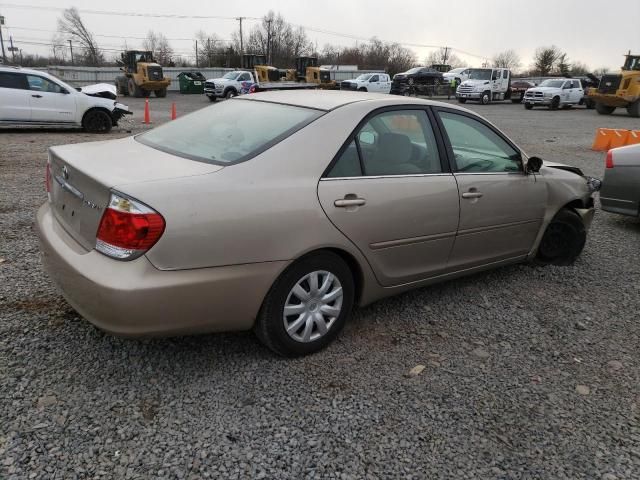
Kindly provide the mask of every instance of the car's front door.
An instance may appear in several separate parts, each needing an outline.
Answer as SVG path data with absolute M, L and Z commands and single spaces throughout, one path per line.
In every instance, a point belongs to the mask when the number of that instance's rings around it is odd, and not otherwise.
M 584 90 L 579 80 L 572 80 L 572 103 L 578 104 L 582 99 L 584 95 Z
M 9 122 L 28 122 L 31 118 L 30 93 L 26 79 L 26 77 L 23 73 L 13 72 L 0 72 L 0 121 Z
M 368 260 L 379 282 L 386 286 L 410 282 L 436 275 L 445 270 L 455 236 L 459 211 L 458 188 L 446 162 L 444 146 L 437 141 L 427 111 L 421 108 L 404 107 L 400 109 L 379 111 L 368 118 L 344 146 L 318 185 L 318 194 L 322 207 L 334 225 L 358 247 Z
M 31 120 L 35 122 L 43 122 L 70 123 L 74 122 L 75 112 L 75 98 L 61 86 L 54 82 L 46 78 L 36 75 L 26 75 L 30 91 L 30 102 L 32 114 Z
M 370 92 L 376 92 L 376 93 L 380 91 L 380 84 L 379 75 L 374 75 L 370 78 L 368 88 L 369 93 Z
M 445 142 L 453 160 L 454 173 L 460 194 L 460 221 L 454 246 L 448 266 L 456 270 L 523 256 L 531 250 L 542 223 L 547 199 L 547 190 L 542 177 L 524 173 L 522 154 L 491 126 L 477 118 L 464 113 L 440 108 L 438 113 L 445 136 Z

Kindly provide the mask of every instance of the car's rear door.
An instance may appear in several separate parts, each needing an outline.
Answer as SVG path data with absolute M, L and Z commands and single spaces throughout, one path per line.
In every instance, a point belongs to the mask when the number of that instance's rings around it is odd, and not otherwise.
M 31 119 L 33 122 L 58 123 L 73 123 L 75 120 L 75 98 L 60 85 L 42 76 L 26 74 L 30 91 Z
M 459 210 L 458 191 L 455 180 L 448 167 L 443 142 L 434 133 L 429 112 L 422 107 L 403 106 L 379 110 L 367 117 L 355 131 L 338 154 L 319 183 L 318 194 L 322 207 L 334 225 L 356 245 L 368 260 L 377 278 L 382 285 L 388 286 L 411 282 L 439 274 L 445 270 L 457 229 Z
M 6 72 L 4 71 L 0 73 L 0 121 L 7 122 L 28 122 L 31 118 L 30 93 L 26 79 L 26 77 L 23 73 L 15 72 Z
M 454 247 L 449 262 L 449 268 L 456 270 L 524 256 L 531 250 L 542 223 L 547 199 L 547 192 L 543 177 L 524 173 L 521 152 L 493 127 L 476 116 L 462 111 L 443 108 L 437 108 L 437 113 L 460 193 L 460 220 Z

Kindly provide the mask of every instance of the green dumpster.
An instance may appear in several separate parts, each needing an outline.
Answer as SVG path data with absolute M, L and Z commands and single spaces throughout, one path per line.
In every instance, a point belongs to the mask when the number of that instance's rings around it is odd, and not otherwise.
M 181 94 L 204 94 L 204 86 L 206 79 L 200 72 L 182 72 L 177 76 L 179 83 L 179 89 Z

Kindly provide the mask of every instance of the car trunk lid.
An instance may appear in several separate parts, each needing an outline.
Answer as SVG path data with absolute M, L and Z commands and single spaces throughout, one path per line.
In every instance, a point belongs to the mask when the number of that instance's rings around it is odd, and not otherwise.
M 56 219 L 71 236 L 87 250 L 94 249 L 96 241 L 96 233 L 105 208 L 109 202 L 111 191 L 128 184 L 213 173 L 224 167 L 186 159 L 165 153 L 139 143 L 132 137 L 104 142 L 93 142 L 80 145 L 69 145 L 52 147 L 49 152 L 50 198 L 52 210 Z

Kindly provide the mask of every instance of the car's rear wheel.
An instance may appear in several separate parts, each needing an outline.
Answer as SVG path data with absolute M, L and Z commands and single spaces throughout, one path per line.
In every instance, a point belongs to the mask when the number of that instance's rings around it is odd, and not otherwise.
M 113 124 L 111 116 L 106 111 L 99 109 L 87 111 L 82 120 L 82 125 L 85 131 L 92 133 L 108 133 L 111 129 Z
M 549 224 L 541 240 L 536 257 L 536 262 L 545 265 L 549 264 L 562 266 L 571 265 L 583 250 L 586 240 L 586 232 L 583 221 L 579 215 L 573 211 L 565 208 L 559 211 Z
M 319 351 L 330 343 L 340 332 L 350 315 L 354 300 L 354 282 L 352 273 L 346 263 L 336 254 L 329 252 L 322 252 L 304 257 L 288 268 L 276 281 L 267 295 L 260 311 L 255 328 L 256 335 L 268 348 L 281 355 L 289 357 L 305 355 Z

